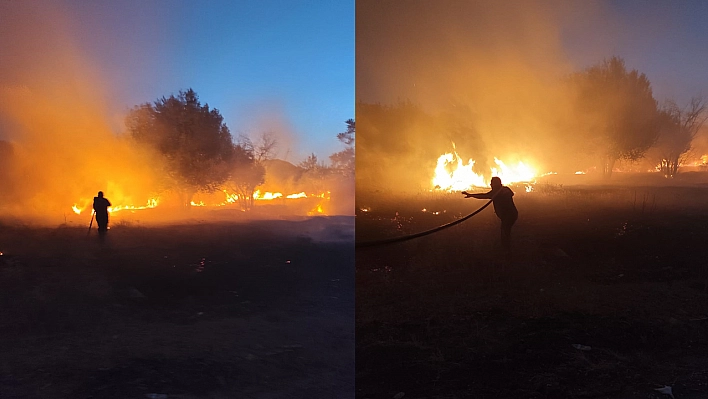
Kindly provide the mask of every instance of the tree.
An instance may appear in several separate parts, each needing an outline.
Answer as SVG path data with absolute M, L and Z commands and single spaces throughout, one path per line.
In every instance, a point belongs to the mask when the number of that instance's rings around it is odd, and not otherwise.
M 655 143 L 659 132 L 659 113 L 656 101 L 653 96 L 650 82 L 645 75 L 635 70 L 627 71 L 624 61 L 618 57 L 612 58 L 571 77 L 570 81 L 575 91 L 579 118 L 582 124 L 578 129 L 586 134 L 587 148 L 596 150 L 601 155 L 603 175 L 608 179 L 611 175 L 616 160 L 637 161 L 643 157 L 648 149 Z
M 345 122 L 347 126 L 347 131 L 338 133 L 337 136 L 338 140 L 343 143 L 347 147 L 342 151 L 338 152 L 331 155 L 330 158 L 333 168 L 339 171 L 346 176 L 353 176 L 355 168 L 355 122 L 352 118 Z
M 661 173 L 668 178 L 673 178 L 678 172 L 679 166 L 684 163 L 692 147 L 693 140 L 707 118 L 705 99 L 695 96 L 687 106 L 681 108 L 672 100 L 668 100 L 661 111 L 661 128 L 659 137 L 656 144 L 656 152 Z
M 245 149 L 252 154 L 254 161 L 261 163 L 268 160 L 272 159 L 275 155 L 276 148 L 278 143 L 273 132 L 268 131 L 266 132 L 261 132 L 256 138 L 255 142 L 249 137 L 241 134 L 238 139 L 238 143 Z
M 316 170 L 319 166 L 317 157 L 313 152 L 312 154 L 308 156 L 305 160 L 299 163 L 298 166 L 306 170 L 307 171 Z
M 186 207 L 196 191 L 215 191 L 228 179 L 233 168 L 236 153 L 231 134 L 218 110 L 209 108 L 208 104 L 202 105 L 197 95 L 191 88 L 186 91 L 180 91 L 178 96 L 163 97 L 151 104 L 147 103 L 134 107 L 129 113 L 126 119 L 126 124 L 132 138 L 138 143 L 149 146 L 162 155 L 165 167 L 166 185 L 170 188 L 175 189 L 183 195 L 182 202 Z
M 257 187 L 265 182 L 265 175 L 266 171 L 264 163 L 269 160 L 275 155 L 275 151 L 277 147 L 277 141 L 272 132 L 263 132 L 258 137 L 255 144 L 248 136 L 240 135 L 238 139 L 237 147 L 241 149 L 244 153 L 249 162 L 245 162 L 236 166 L 233 172 L 233 176 L 230 181 L 235 189 L 239 196 L 239 200 L 244 210 L 251 210 L 255 204 L 254 194 Z
M 232 176 L 229 182 L 233 191 L 237 192 L 239 203 L 243 210 L 251 210 L 254 204 L 254 194 L 256 187 L 264 183 L 265 177 L 265 166 L 260 162 L 256 162 L 253 149 L 245 146 L 239 143 L 236 147 L 239 154 L 239 159 L 243 159 L 243 162 L 235 163 Z
M 332 170 L 322 162 L 319 162 L 317 156 L 313 153 L 297 165 L 304 170 L 303 176 L 305 181 L 309 183 L 309 188 L 319 194 L 324 192 L 327 186 L 325 182 L 326 178 L 331 174 Z

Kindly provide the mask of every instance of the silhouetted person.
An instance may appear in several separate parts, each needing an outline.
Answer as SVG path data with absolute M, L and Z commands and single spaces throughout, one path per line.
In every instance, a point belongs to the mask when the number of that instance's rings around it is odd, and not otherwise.
M 99 191 L 97 197 L 94 197 L 93 205 L 93 209 L 95 213 L 95 217 L 98 227 L 99 235 L 102 236 L 105 234 L 108 228 L 108 209 L 111 205 L 110 201 L 103 196 L 103 192 Z
M 511 248 L 511 241 L 510 236 L 512 227 L 518 218 L 518 212 L 513 200 L 514 193 L 509 187 L 503 186 L 499 177 L 493 177 L 490 182 L 491 188 L 491 192 L 476 194 L 471 194 L 464 191 L 462 193 L 466 198 L 489 199 L 493 199 L 494 211 L 501 221 L 501 242 L 503 249 L 509 252 Z

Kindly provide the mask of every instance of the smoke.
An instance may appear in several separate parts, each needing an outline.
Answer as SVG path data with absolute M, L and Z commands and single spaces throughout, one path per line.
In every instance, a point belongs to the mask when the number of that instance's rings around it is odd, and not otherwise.
M 53 225 L 68 221 L 89 224 L 92 199 L 100 189 L 114 206 L 145 206 L 153 198 L 160 198 L 159 207 L 146 214 L 132 216 L 124 211 L 111 215 L 114 222 L 123 218 L 160 221 L 175 218 L 171 202 L 182 205 L 168 194 L 160 191 L 161 173 L 164 169 L 160 156 L 133 142 L 125 133 L 124 117 L 126 112 L 117 112 L 115 104 L 120 104 L 130 87 L 131 78 L 123 75 L 134 73 L 129 61 L 121 63 L 125 70 L 112 65 L 104 69 L 106 60 L 92 57 L 96 50 L 88 47 L 92 41 L 79 36 L 93 30 L 98 37 L 93 43 L 110 44 L 106 49 L 114 58 L 119 56 L 136 57 L 131 61 L 143 65 L 146 53 L 138 42 L 133 54 L 130 43 L 118 37 L 111 38 L 91 21 L 86 21 L 91 12 L 72 10 L 65 2 L 42 1 L 38 2 L 1 2 L 0 8 L 0 134 L 0 217 L 14 216 L 24 221 Z M 278 143 L 274 156 L 296 163 L 301 160 L 294 157 L 296 136 L 284 111 L 276 100 L 246 110 L 249 117 L 241 127 L 228 126 L 236 137 L 243 126 L 257 145 L 260 133 L 269 132 Z M 317 198 L 300 201 L 304 214 L 318 207 Z M 336 196 L 324 210 L 326 214 L 336 214 L 342 196 Z M 214 193 L 216 203 L 226 200 L 223 193 Z M 77 217 L 72 209 L 74 205 L 84 211 Z M 353 196 L 345 196 L 350 209 Z M 154 71 L 139 69 L 148 76 Z M 154 98 L 170 93 L 155 93 Z M 142 93 L 146 88 L 137 88 Z M 230 208 L 236 214 L 241 212 Z
M 472 157 L 479 168 L 488 170 L 496 157 L 508 164 L 520 161 L 532 164 L 538 172 L 571 172 L 592 165 L 592 154 L 586 156 L 579 140 L 575 140 L 579 120 L 588 119 L 573 109 L 564 79 L 612 56 L 607 44 L 618 27 L 616 20 L 600 2 L 528 1 L 499 2 L 495 1 L 383 1 L 357 0 L 356 82 L 358 135 L 357 150 L 357 189 L 390 186 L 429 189 L 435 162 L 440 155 L 453 149 L 453 142 L 464 161 Z M 583 57 L 570 57 L 568 48 L 580 43 L 584 39 L 587 50 Z M 627 70 L 639 68 L 628 63 Z
M 256 102 L 239 110 L 234 111 L 241 116 L 239 119 L 239 131 L 232 131 L 235 137 L 241 135 L 249 137 L 255 145 L 265 134 L 274 139 L 276 144 L 274 150 L 273 157 L 295 163 L 299 162 L 298 135 L 294 130 L 292 124 L 289 120 L 282 102 L 275 100 Z
M 93 197 L 101 189 L 115 205 L 145 205 L 152 194 L 155 177 L 149 165 L 155 165 L 155 158 L 143 150 L 134 146 L 111 127 L 115 118 L 106 105 L 108 96 L 107 87 L 93 68 L 93 61 L 81 53 L 68 29 L 69 22 L 56 3 L 47 3 L 40 7 L 18 2 L 11 2 L 11 8 L 4 3 L 2 29 L 12 35 L 1 35 L 0 46 L 4 55 L 0 76 L 0 138 L 12 145 L 12 155 L 3 162 L 1 208 L 3 213 L 25 218 L 33 218 L 51 223 L 59 220 L 59 215 L 72 212 L 72 205 L 89 209 Z

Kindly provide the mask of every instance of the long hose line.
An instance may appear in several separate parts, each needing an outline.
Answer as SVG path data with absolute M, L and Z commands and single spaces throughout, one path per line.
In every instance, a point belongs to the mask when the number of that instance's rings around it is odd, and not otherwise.
M 495 196 L 502 190 L 499 190 L 487 203 L 472 213 L 462 218 L 435 228 L 421 232 L 400 237 L 382 240 L 363 242 L 356 241 L 355 247 L 368 247 L 377 246 L 396 243 L 428 235 L 463 222 L 479 213 L 491 204 Z

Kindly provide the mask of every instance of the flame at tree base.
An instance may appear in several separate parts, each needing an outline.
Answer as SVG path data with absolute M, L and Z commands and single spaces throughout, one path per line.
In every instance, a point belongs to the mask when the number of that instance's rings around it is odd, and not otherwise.
M 466 164 L 454 149 L 452 153 L 445 153 L 438 158 L 433 177 L 432 184 L 435 189 L 450 191 L 461 191 L 477 187 L 488 187 L 490 178 L 496 176 L 502 180 L 503 184 L 522 183 L 530 183 L 535 182 L 536 171 L 521 160 L 516 165 L 508 166 L 495 156 L 494 161 L 497 167 L 491 167 L 489 174 L 482 174 L 476 173 L 473 169 L 476 162 L 470 158 Z

